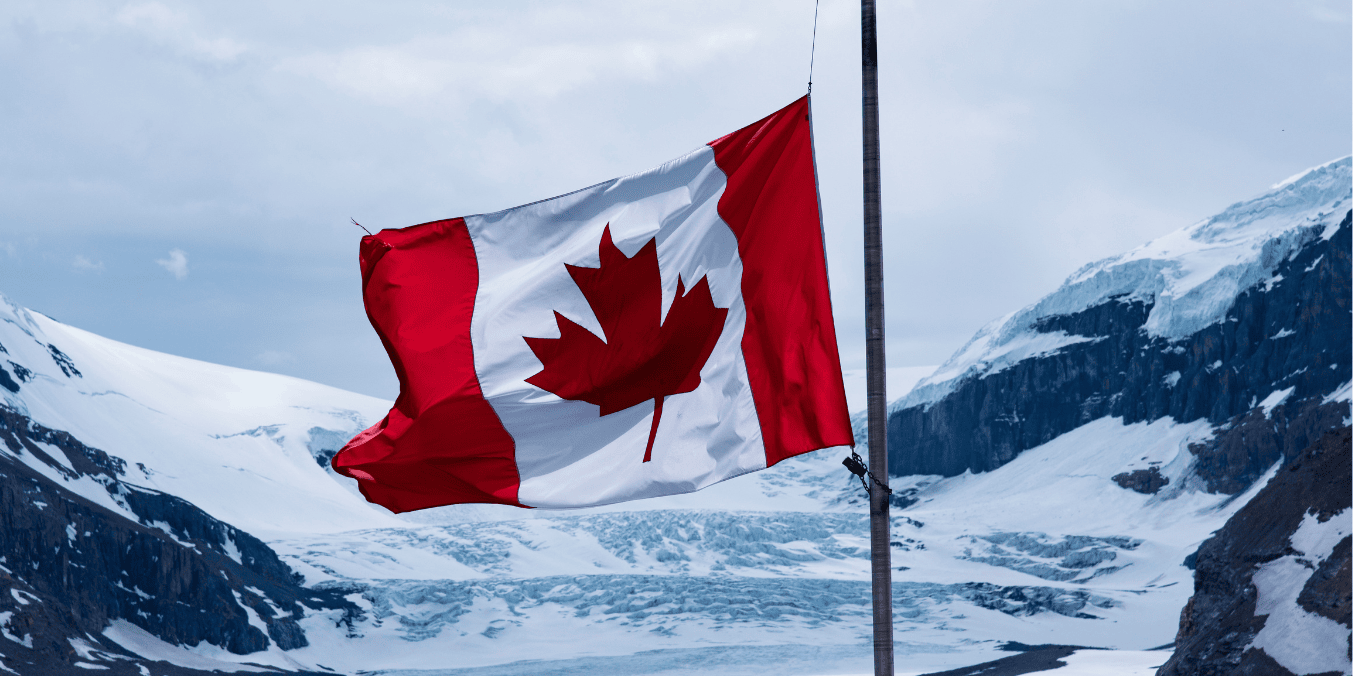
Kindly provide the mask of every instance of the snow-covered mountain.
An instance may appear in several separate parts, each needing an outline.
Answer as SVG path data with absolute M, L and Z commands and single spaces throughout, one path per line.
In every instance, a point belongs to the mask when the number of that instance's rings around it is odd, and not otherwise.
M 1196 557 L 1196 593 L 1182 612 L 1176 652 L 1160 672 L 1164 676 L 1204 673 L 1271 674 L 1310 674 L 1347 673 L 1349 668 L 1350 618 L 1350 547 L 1353 519 L 1348 502 L 1351 490 L 1350 430 L 1347 426 L 1329 433 L 1284 464 L 1283 469 L 1219 531 L 1201 546 Z
M 96 336 L 4 301 L 0 317 L 0 672 L 68 674 L 73 666 L 126 674 L 278 669 L 322 673 L 426 670 L 430 673 L 864 673 L 870 671 L 868 527 L 862 489 L 839 464 L 845 450 L 825 450 L 691 494 L 567 512 L 468 505 L 396 516 L 367 503 L 325 462 L 347 438 L 383 415 L 389 403 L 315 384 L 159 354 Z M 1140 671 L 1166 662 L 1182 609 L 1194 593 L 1193 554 L 1301 450 L 1349 416 L 1349 159 L 1316 168 L 1208 221 L 1083 270 L 1043 301 L 995 323 L 892 408 L 889 433 L 894 477 L 894 596 L 899 666 L 913 674 L 971 665 L 1042 644 L 1106 647 Z M 899 370 L 896 383 L 913 381 L 924 372 Z
M 1101 337 L 1075 334 L 1047 325 L 1052 318 L 1075 316 L 1110 302 L 1146 304 L 1144 320 L 1136 322 L 1146 336 L 1176 345 L 1212 325 L 1224 321 L 1240 294 L 1262 284 L 1266 292 L 1285 278 L 1276 272 L 1280 265 L 1315 240 L 1329 241 L 1353 204 L 1350 194 L 1350 158 L 1346 157 L 1305 171 L 1281 182 L 1262 195 L 1234 204 L 1219 214 L 1122 254 L 1088 264 L 1073 274 L 1057 290 L 1032 305 L 989 323 L 939 368 L 891 407 L 898 410 L 937 402 L 967 380 L 996 373 L 1015 364 L 1074 345 L 1099 341 Z
M 1282 455 L 1292 456 L 1345 416 L 1318 402 L 1350 379 L 1347 265 L 1351 175 L 1349 157 L 1312 169 L 1222 213 L 1119 256 L 1085 266 L 1049 296 L 982 329 L 973 340 L 891 408 L 889 427 L 890 471 L 952 475 L 995 469 L 1023 452 L 1096 419 L 1111 416 L 1130 423 L 1170 418 L 1183 423 L 1202 419 L 1231 431 L 1262 402 L 1266 419 L 1275 416 L 1282 433 L 1262 443 L 1235 448 L 1236 434 L 1219 434 L 1198 456 L 1196 471 L 1209 490 L 1234 493 L 1244 489 Z
M 1128 490 L 1166 501 L 1197 495 L 1238 496 L 1237 506 L 1277 474 L 1276 485 L 1305 486 L 1290 479 L 1289 472 L 1310 473 L 1318 447 L 1331 446 L 1347 468 L 1348 442 L 1329 442 L 1331 430 L 1348 430 L 1353 316 L 1350 270 L 1353 175 L 1348 157 L 1311 169 L 1217 215 L 1124 254 L 1085 266 L 1041 301 L 994 322 L 889 409 L 889 470 L 960 478 L 973 471 L 1001 475 L 1043 449 L 1099 425 L 1180 425 L 1197 431 L 1171 455 L 1128 454 L 1120 466 L 1098 468 L 1106 491 Z M 1167 673 L 1301 673 L 1306 664 L 1349 664 L 1348 575 L 1330 575 L 1324 591 L 1303 591 L 1309 576 L 1255 573 L 1253 566 L 1295 548 L 1303 565 L 1347 570 L 1350 523 L 1347 471 L 1340 468 L 1308 490 L 1266 488 L 1264 517 L 1244 516 L 1207 542 L 1195 578 L 1200 589 L 1180 623 L 1178 652 Z M 1329 526 L 1304 526 L 1333 534 L 1327 551 L 1297 546 L 1308 510 Z M 1292 590 L 1292 599 L 1266 604 L 1264 585 Z M 1324 627 L 1318 632 L 1275 628 L 1286 625 Z M 1294 604 L 1298 596 L 1335 600 Z M 1251 525 L 1266 520 L 1262 535 L 1253 535 Z
M 310 591 L 260 538 L 273 533 L 321 533 L 404 524 L 361 500 L 328 476 L 315 455 L 334 447 L 385 410 L 385 402 L 290 378 L 222 367 L 124 345 L 60 323 L 5 301 L 0 306 L 0 586 L 9 587 L 0 605 L 0 661 L 23 673 L 68 673 L 71 665 L 100 663 L 93 656 L 118 654 L 101 631 L 151 632 L 160 640 L 235 655 L 276 647 L 296 648 L 307 642 L 296 621 L 316 608 L 358 609 L 342 597 Z M 140 673 L 129 660 L 114 660 L 119 670 Z

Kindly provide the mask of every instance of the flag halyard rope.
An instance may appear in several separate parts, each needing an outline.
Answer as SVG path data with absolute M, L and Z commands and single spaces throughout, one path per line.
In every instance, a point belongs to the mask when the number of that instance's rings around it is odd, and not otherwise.
M 815 0 L 815 7 L 811 46 L 810 51 L 810 67 L 808 77 L 807 93 L 811 95 L 812 80 L 815 57 L 815 52 L 816 32 L 818 20 L 818 16 L 820 5 L 820 0 Z

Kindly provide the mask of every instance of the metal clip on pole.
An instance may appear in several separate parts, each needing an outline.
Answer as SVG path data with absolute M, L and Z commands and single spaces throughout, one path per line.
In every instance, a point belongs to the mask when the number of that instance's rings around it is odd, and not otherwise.
M 868 495 L 871 492 L 869 484 L 865 479 L 865 475 L 868 474 L 867 468 L 864 464 L 861 457 L 852 449 L 852 453 L 843 460 L 842 464 L 854 475 L 860 478 L 863 487 Z
M 873 495 L 870 486 L 870 481 L 884 490 L 887 495 L 891 495 L 893 492 L 889 486 L 876 478 L 864 463 L 862 458 L 852 449 L 851 455 L 842 460 L 842 464 L 853 474 L 860 478 L 863 486 L 867 493 Z M 868 476 L 868 481 L 864 478 Z

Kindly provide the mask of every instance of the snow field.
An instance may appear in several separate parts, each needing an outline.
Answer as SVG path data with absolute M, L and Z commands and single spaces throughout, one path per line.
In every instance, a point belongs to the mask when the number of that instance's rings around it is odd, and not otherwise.
M 215 517 L 264 538 L 275 532 L 337 532 L 355 528 L 403 525 L 393 515 L 362 500 L 328 477 L 305 446 L 311 429 L 335 430 L 349 436 L 384 415 L 388 402 L 293 378 L 226 367 L 163 354 L 109 340 L 15 306 L 6 299 L 0 306 L 0 342 L 12 372 L 16 363 L 31 373 L 17 394 L 1 389 L 6 403 L 46 427 L 69 432 L 82 442 L 127 461 L 127 482 L 183 497 Z M 102 504 L 109 500 L 106 491 L 88 485 L 76 491 Z M 66 360 L 64 368 L 48 346 L 54 346 Z
M 341 538 L 294 538 L 272 542 L 281 555 L 312 584 L 341 585 L 361 599 L 367 614 L 344 632 L 333 631 L 334 618 L 313 617 L 312 648 L 294 652 L 299 660 L 337 653 L 361 668 L 433 669 L 442 666 L 421 656 L 454 649 L 458 667 L 485 666 L 521 659 L 558 660 L 700 646 L 738 647 L 786 643 L 823 648 L 867 644 L 869 636 L 867 518 L 848 502 L 859 491 L 831 453 L 822 453 L 722 484 L 739 490 L 727 506 L 714 495 L 705 510 L 671 509 L 669 503 L 707 493 L 644 501 L 645 510 L 536 511 L 517 519 L 347 533 Z M 1179 425 L 1167 420 L 1125 426 L 1107 417 L 1030 451 L 998 470 L 980 475 L 912 478 L 921 502 L 895 515 L 893 559 L 896 639 L 918 654 L 944 655 L 935 670 L 982 662 L 998 641 L 1086 645 L 1132 651 L 1172 642 L 1179 611 L 1192 592 L 1192 574 L 1181 561 L 1246 501 L 1186 489 L 1187 445 L 1210 435 L 1206 424 Z M 1160 495 L 1143 495 L 1117 487 L 1109 476 L 1151 462 L 1173 481 Z M 769 493 L 792 496 L 811 511 L 750 512 L 734 509 Z M 387 648 L 413 642 L 421 647 L 391 665 Z
M 1350 673 L 1350 665 L 1342 650 L 1310 650 L 1308 646 L 1347 646 L 1350 639 L 1349 629 L 1334 621 L 1306 610 L 1298 604 L 1298 596 L 1317 567 L 1331 554 L 1338 543 L 1353 534 L 1353 519 L 1348 508 L 1321 523 L 1314 514 L 1307 514 L 1290 540 L 1294 553 L 1261 565 L 1252 579 L 1258 593 L 1255 614 L 1268 616 L 1263 628 L 1254 638 L 1251 645 L 1262 650 L 1288 670 L 1299 675 L 1331 672 Z
M 212 646 L 158 646 L 118 624 L 109 630 L 165 659 L 184 651 L 205 660 L 355 669 L 440 669 L 478 667 L 528 660 L 617 659 L 656 650 L 651 666 L 692 648 L 732 652 L 794 645 L 822 659 L 866 659 L 870 633 L 868 533 L 862 490 L 839 463 L 847 449 L 827 449 L 693 493 L 583 510 L 526 510 L 497 506 L 454 506 L 398 517 L 363 502 L 350 485 L 314 459 L 384 412 L 386 403 L 291 379 L 192 362 L 115 343 L 19 310 L 0 331 L 11 358 L 36 373 L 10 401 L 41 422 L 128 461 L 126 481 L 183 496 L 222 520 L 264 538 L 311 585 L 338 586 L 364 610 L 359 618 L 316 612 L 302 621 L 311 647 L 236 657 Z M 1158 421 L 1127 426 L 1105 418 L 1084 426 L 983 475 L 900 478 L 898 488 L 917 488 L 918 503 L 894 514 L 895 616 L 899 653 L 932 671 L 997 659 L 1001 640 L 1142 649 L 1170 642 L 1178 612 L 1191 592 L 1191 574 L 1179 563 L 1241 503 L 1187 489 L 1188 443 L 1207 438 L 1207 425 Z M 1123 490 L 1108 480 L 1114 473 L 1155 465 L 1172 483 L 1154 497 Z M 70 483 L 54 468 L 28 463 L 115 510 L 121 508 L 101 485 L 86 477 Z M 66 375 L 45 347 L 56 344 L 81 375 Z
M 695 493 L 579 510 L 522 510 L 503 506 L 459 505 L 398 516 L 363 501 L 351 483 L 320 462 L 344 440 L 384 415 L 389 403 L 295 379 L 172 357 L 111 341 L 16 307 L 0 303 L 0 365 L 20 390 L 0 389 L 6 405 L 128 462 L 124 481 L 183 497 L 215 517 L 266 540 L 310 585 L 338 589 L 362 612 L 311 611 L 302 621 L 310 646 L 237 656 L 210 645 L 170 646 L 123 621 L 112 624 L 106 635 L 153 658 L 190 666 L 239 663 L 341 671 L 497 669 L 493 673 L 538 673 L 541 661 L 604 673 L 742 673 L 774 663 L 783 673 L 867 672 L 870 639 L 868 529 L 862 489 L 840 464 L 848 449 L 826 449 Z M 1026 452 L 999 469 L 979 475 L 895 478 L 918 502 L 893 513 L 894 613 L 900 673 L 926 673 L 1000 659 L 1002 641 L 1112 648 L 1076 651 L 1056 673 L 1072 675 L 1150 673 L 1169 656 L 1149 649 L 1173 641 L 1180 611 L 1192 592 L 1192 574 L 1181 562 L 1271 478 L 1273 470 L 1241 497 L 1202 493 L 1191 478 L 1188 445 L 1209 439 L 1210 426 L 1166 419 L 1129 425 L 1103 417 Z M 1350 160 L 1345 158 L 1307 172 L 1221 214 L 1134 250 L 1085 267 L 1041 302 L 992 323 L 939 369 L 890 369 L 890 388 L 897 408 L 936 401 L 963 379 L 1098 337 L 1037 333 L 1031 327 L 1041 317 L 1077 311 L 1117 296 L 1155 301 L 1146 329 L 1165 338 L 1184 336 L 1221 317 L 1241 290 L 1271 277 L 1273 268 L 1311 238 L 1330 236 L 1350 202 Z M 1351 527 L 1347 513 L 1325 523 L 1305 524 L 1292 541 L 1295 554 L 1266 565 L 1255 578 L 1270 623 L 1255 645 L 1301 670 L 1325 666 L 1282 650 L 1288 633 L 1328 630 L 1291 601 L 1311 569 Z M 1 448 L 88 498 L 135 519 L 103 485 Z M 1170 482 L 1153 496 L 1122 489 L 1110 479 L 1117 473 L 1153 467 Z M 41 445 L 59 464 L 72 465 L 55 447 Z M 1288 395 L 1277 391 L 1262 403 L 1269 409 Z M 846 374 L 856 401 L 861 377 Z M 863 418 L 855 416 L 857 440 L 862 442 Z M 1347 384 L 1330 400 L 1348 400 Z

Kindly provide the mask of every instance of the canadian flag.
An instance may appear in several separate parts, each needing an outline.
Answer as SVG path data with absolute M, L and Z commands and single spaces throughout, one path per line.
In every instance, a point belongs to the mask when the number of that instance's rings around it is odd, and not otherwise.
M 821 448 L 853 444 L 831 311 L 812 148 L 809 101 L 806 96 L 767 118 L 649 171 L 498 213 L 437 221 L 363 237 L 360 256 L 365 307 L 399 377 L 401 393 L 386 418 L 350 441 L 331 461 L 335 471 L 356 479 L 365 497 L 396 512 L 470 502 L 557 508 L 581 507 L 688 492 Z

